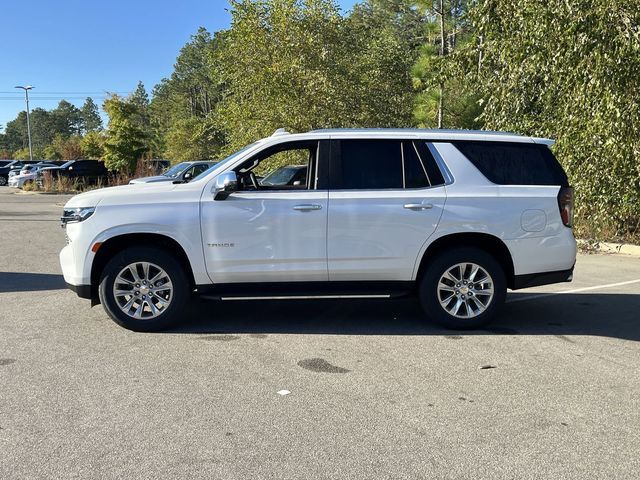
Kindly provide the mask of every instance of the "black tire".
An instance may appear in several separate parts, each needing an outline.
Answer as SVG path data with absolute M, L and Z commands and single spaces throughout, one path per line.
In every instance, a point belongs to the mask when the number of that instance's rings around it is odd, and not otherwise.
M 141 332 L 152 332 L 166 329 L 176 324 L 184 313 L 186 304 L 190 296 L 190 286 L 188 278 L 183 267 L 177 259 L 164 249 L 152 247 L 132 247 L 124 250 L 115 255 L 106 265 L 101 276 L 99 286 L 99 294 L 100 300 L 105 310 L 111 319 L 119 325 L 130 330 Z M 173 289 L 170 302 L 164 311 L 154 318 L 138 319 L 125 313 L 120 307 L 113 293 L 114 282 L 119 273 L 126 267 L 134 262 L 146 262 L 156 265 L 165 271 L 171 282 Z
M 8 176 L 2 175 L 0 175 L 0 186 L 6 186 L 8 182 Z
M 422 306 L 428 316 L 436 323 L 447 328 L 458 330 L 479 328 L 490 322 L 505 301 L 507 288 L 505 274 L 500 264 L 492 255 L 481 249 L 470 247 L 456 247 L 441 253 L 429 264 L 423 275 L 419 288 L 419 295 Z M 482 313 L 469 318 L 460 318 L 448 312 L 441 304 L 438 294 L 438 286 L 441 276 L 448 270 L 458 264 L 469 262 L 475 264 L 483 268 L 493 280 L 493 296 Z

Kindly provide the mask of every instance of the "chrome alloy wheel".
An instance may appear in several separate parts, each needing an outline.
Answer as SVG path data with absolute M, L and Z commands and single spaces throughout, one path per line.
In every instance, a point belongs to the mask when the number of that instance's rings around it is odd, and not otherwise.
M 119 272 L 113 284 L 113 294 L 119 308 L 130 317 L 140 320 L 152 319 L 163 313 L 169 306 L 173 297 L 173 286 L 170 278 L 164 270 L 155 264 L 147 262 L 136 262 L 128 265 Z
M 437 298 L 444 310 L 454 317 L 467 319 L 476 317 L 484 312 L 492 302 L 494 295 L 494 285 L 493 280 L 487 271 L 479 265 L 472 263 L 459 263 L 449 268 L 441 275 L 437 287 Z

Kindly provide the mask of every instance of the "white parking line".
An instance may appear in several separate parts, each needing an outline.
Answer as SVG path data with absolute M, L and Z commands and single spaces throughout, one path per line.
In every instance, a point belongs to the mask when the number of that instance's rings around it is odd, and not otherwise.
M 562 294 L 570 294 L 602 289 L 615 287 L 638 283 L 640 283 L 640 279 L 628 281 L 594 286 L 581 288 L 558 292 L 554 292 L 544 293 L 539 294 L 530 296 L 511 299 L 507 299 L 506 303 L 511 303 L 532 300 L 545 297 Z

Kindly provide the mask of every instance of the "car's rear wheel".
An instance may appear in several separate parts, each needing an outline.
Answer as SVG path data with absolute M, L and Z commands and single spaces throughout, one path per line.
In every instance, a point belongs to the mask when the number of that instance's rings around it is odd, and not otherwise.
M 7 177 L 0 175 L 0 186 L 4 186 L 7 185 L 8 182 Z
M 486 324 L 493 318 L 506 297 L 506 279 L 503 269 L 493 256 L 480 249 L 460 247 L 443 252 L 431 262 L 424 273 L 419 289 L 421 303 L 428 316 L 437 323 L 448 328 L 457 329 L 466 329 L 477 328 Z
M 122 251 L 113 257 L 106 265 L 100 280 L 99 291 L 100 300 L 109 316 L 118 324 L 128 329 L 136 331 L 158 331 L 174 325 L 184 311 L 184 307 L 189 297 L 189 283 L 183 268 L 177 260 L 164 250 L 150 247 L 134 247 Z

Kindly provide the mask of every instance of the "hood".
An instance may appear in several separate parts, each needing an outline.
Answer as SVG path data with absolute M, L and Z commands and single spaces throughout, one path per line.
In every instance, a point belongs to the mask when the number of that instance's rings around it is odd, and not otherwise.
M 66 209 L 81 207 L 94 207 L 100 204 L 120 204 L 135 203 L 138 201 L 144 201 L 172 190 L 177 186 L 171 182 L 161 182 L 147 188 L 141 188 L 135 185 L 126 185 L 104 188 L 93 190 L 79 194 L 71 198 L 65 205 Z
M 142 183 L 149 183 L 164 182 L 177 180 L 177 178 L 168 177 L 163 175 L 159 175 L 157 176 L 151 176 L 138 178 L 131 180 L 131 183 L 135 184 Z

